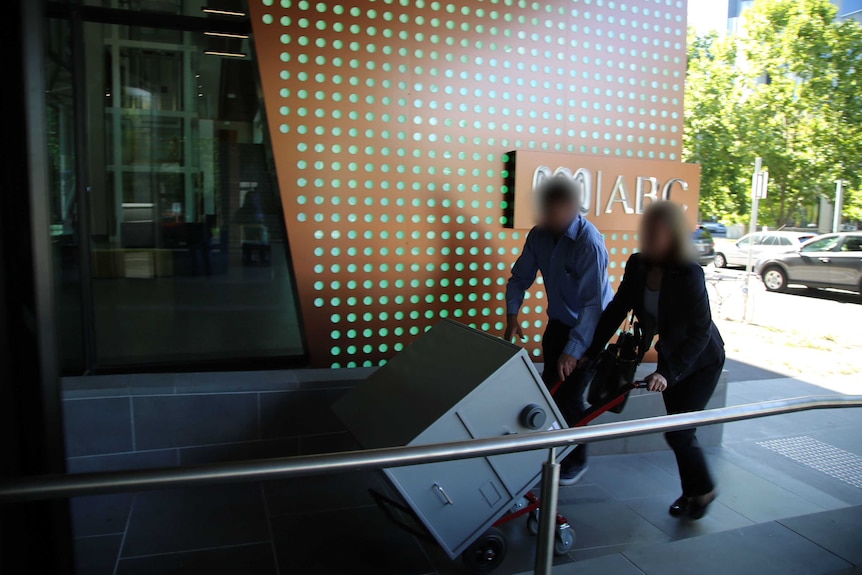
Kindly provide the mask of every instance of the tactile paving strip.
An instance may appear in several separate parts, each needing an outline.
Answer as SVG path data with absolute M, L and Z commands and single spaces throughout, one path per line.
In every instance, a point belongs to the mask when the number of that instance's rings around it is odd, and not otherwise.
M 862 457 L 807 436 L 794 437 L 758 442 L 758 445 L 771 450 L 786 457 L 855 487 L 862 489 Z

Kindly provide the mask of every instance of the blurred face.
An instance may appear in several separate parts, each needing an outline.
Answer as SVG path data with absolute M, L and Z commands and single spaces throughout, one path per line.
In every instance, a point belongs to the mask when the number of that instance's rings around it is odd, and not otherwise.
M 672 231 L 668 224 L 659 218 L 644 218 L 641 228 L 640 236 L 641 252 L 649 261 L 656 262 L 664 262 L 668 260 L 672 253 L 674 240 Z
M 540 217 L 539 226 L 548 231 L 555 234 L 561 234 L 565 232 L 576 217 L 578 209 L 576 202 L 560 200 L 548 203 L 542 206 Z

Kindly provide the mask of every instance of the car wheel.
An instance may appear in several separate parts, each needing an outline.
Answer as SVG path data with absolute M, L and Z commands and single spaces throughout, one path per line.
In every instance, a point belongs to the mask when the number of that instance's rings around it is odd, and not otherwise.
M 762 274 L 762 278 L 765 286 L 769 291 L 777 292 L 784 291 L 787 285 L 787 276 L 783 269 L 777 266 L 771 266 L 764 270 Z
M 727 264 L 726 257 L 721 253 L 716 253 L 714 258 L 713 263 L 716 268 L 726 268 Z

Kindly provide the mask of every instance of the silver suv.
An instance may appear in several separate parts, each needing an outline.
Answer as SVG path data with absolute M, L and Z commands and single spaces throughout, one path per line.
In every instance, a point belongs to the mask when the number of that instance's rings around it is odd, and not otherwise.
M 714 262 L 715 268 L 736 267 L 744 267 L 748 265 L 749 247 L 752 253 L 752 263 L 770 254 L 785 252 L 798 248 L 801 243 L 817 235 L 813 233 L 790 232 L 782 231 L 769 231 L 767 232 L 758 232 L 744 236 L 733 244 L 717 247 Z

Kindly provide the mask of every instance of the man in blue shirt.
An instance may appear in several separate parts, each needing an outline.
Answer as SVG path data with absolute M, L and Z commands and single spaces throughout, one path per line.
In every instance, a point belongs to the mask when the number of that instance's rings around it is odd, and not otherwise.
M 594 332 L 604 309 L 614 296 L 607 275 L 608 256 L 603 237 L 596 227 L 580 215 L 580 193 L 572 179 L 557 175 L 546 181 L 537 191 L 540 222 L 528 234 L 522 253 L 514 265 L 506 290 L 507 310 L 507 325 L 504 338 L 509 342 L 516 335 L 523 339 L 524 335 L 518 321 L 518 314 L 526 292 L 535 281 L 537 272 L 541 270 L 547 299 L 548 322 L 542 342 L 545 365 L 543 379 L 550 389 L 561 379 L 563 383 L 555 395 L 555 399 L 568 423 L 573 424 L 581 420 L 587 408 L 583 370 L 576 369 L 591 344 Z M 575 484 L 587 470 L 586 445 L 579 445 L 562 463 L 560 485 Z

